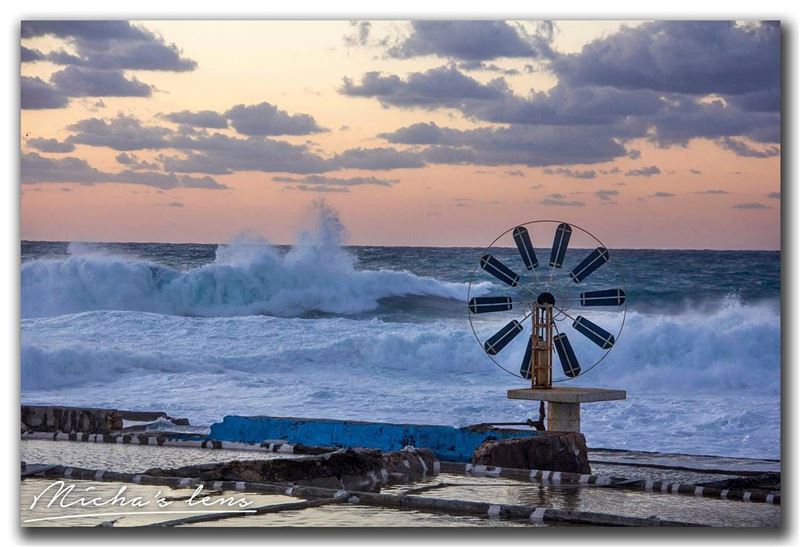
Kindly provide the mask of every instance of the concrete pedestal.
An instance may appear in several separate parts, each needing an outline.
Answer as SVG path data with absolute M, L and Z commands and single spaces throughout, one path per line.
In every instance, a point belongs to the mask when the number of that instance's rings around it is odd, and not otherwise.
M 507 395 L 509 399 L 522 399 L 547 402 L 546 418 L 547 418 L 547 431 L 572 432 L 580 432 L 580 404 L 585 403 L 614 400 L 621 400 L 626 398 L 626 392 L 622 390 L 599 388 L 565 387 L 554 387 L 547 389 L 534 389 L 530 388 L 508 390 Z

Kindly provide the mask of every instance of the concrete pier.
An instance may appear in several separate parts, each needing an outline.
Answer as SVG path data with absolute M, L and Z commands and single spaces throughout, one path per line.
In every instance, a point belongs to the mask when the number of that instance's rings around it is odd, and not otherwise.
M 559 432 L 580 432 L 580 404 L 585 403 L 626 399 L 626 391 L 602 388 L 566 387 L 553 387 L 551 388 L 536 388 L 514 389 L 508 390 L 507 395 L 508 399 L 520 399 L 538 401 L 545 401 L 547 405 L 546 415 L 547 419 L 547 430 Z

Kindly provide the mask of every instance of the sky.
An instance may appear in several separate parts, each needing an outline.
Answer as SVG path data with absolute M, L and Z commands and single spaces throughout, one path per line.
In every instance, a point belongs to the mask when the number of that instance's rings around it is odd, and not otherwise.
M 28 240 L 225 243 L 243 233 L 259 235 L 274 243 L 292 243 L 311 202 L 322 198 L 339 213 L 353 245 L 484 246 L 509 227 L 532 220 L 555 219 L 580 225 L 614 248 L 780 249 L 781 56 L 779 24 L 758 22 L 472 21 L 25 21 L 21 22 L 21 238 Z

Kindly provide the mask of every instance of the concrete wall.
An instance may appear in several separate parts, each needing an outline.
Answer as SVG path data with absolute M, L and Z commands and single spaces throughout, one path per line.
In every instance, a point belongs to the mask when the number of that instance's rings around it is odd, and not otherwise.
M 430 449 L 440 460 L 469 462 L 474 450 L 487 439 L 499 439 L 534 436 L 538 433 L 530 430 L 453 428 L 448 426 L 379 423 L 286 417 L 260 417 L 226 416 L 222 422 L 212 425 L 209 437 L 216 440 L 255 443 L 280 440 L 293 444 L 332 446 L 348 448 L 357 447 L 373 448 L 383 451 L 395 451 L 407 446 Z

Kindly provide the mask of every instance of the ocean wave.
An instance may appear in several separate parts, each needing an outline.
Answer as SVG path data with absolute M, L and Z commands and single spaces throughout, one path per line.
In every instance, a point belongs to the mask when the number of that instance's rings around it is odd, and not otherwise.
M 464 320 L 441 320 L 422 323 L 388 323 L 378 319 L 358 320 L 343 318 L 299 319 L 258 316 L 199 318 L 132 312 L 87 312 L 71 316 L 23 319 L 22 389 L 56 389 L 62 386 L 113 382 L 132 375 L 204 373 L 239 376 L 243 383 L 264 381 L 287 387 L 311 379 L 315 382 L 346 378 L 355 390 L 366 377 L 394 378 L 402 382 L 445 386 L 462 382 L 523 385 L 525 380 L 511 378 L 494 365 L 482 351 Z M 780 318 L 774 306 L 742 304 L 732 299 L 711 313 L 688 310 L 678 316 L 629 313 L 622 336 L 604 361 L 576 381 L 563 384 L 616 387 L 639 392 L 683 393 L 752 392 L 778 394 L 780 389 Z M 579 360 L 590 354 L 591 344 L 578 334 L 568 331 Z M 521 347 L 509 346 L 502 353 L 512 371 L 522 357 Z
M 195 316 L 229 316 L 263 314 L 287 317 L 298 317 L 317 312 L 336 314 L 351 314 L 375 309 L 382 299 L 415 295 L 463 301 L 467 292 L 466 284 L 442 281 L 400 270 L 358 270 L 355 258 L 342 247 L 344 229 L 336 213 L 323 203 L 316 203 L 310 227 L 299 234 L 297 244 L 284 254 L 263 241 L 241 240 L 218 248 L 216 261 L 184 272 L 135 257 L 106 254 L 91 246 L 71 244 L 68 258 L 34 260 L 23 264 L 21 274 L 21 304 L 23 317 L 51 316 L 93 310 L 124 310 Z

